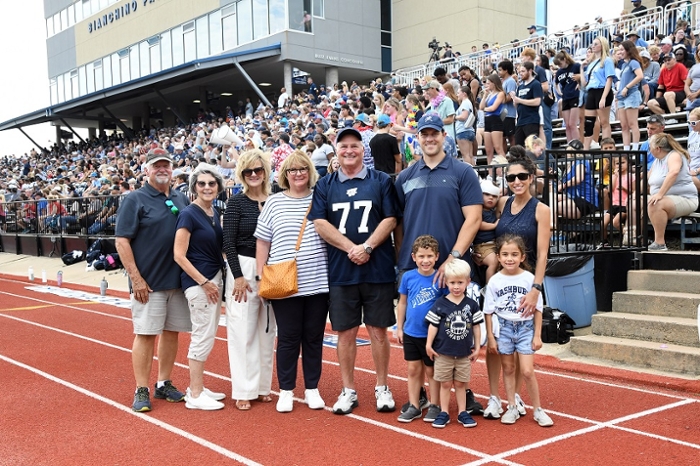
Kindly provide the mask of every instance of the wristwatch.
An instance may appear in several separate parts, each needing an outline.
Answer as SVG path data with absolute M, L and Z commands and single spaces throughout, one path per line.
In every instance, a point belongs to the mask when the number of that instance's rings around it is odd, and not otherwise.
M 542 293 L 543 292 L 543 288 L 542 284 L 534 283 L 533 282 L 532 288 L 536 289 L 537 290 Z
M 373 250 L 373 249 L 369 244 L 365 243 L 363 243 L 363 247 L 365 252 L 370 256 Z
M 258 275 L 255 276 L 255 281 L 257 282 L 261 281 L 261 277 Z
M 450 252 L 451 256 L 452 256 L 458 259 L 461 259 L 462 255 L 458 250 L 453 250 Z

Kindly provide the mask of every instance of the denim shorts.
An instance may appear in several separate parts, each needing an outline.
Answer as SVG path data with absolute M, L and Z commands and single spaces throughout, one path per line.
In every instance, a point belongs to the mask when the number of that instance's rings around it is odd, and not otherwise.
M 618 108 L 628 109 L 632 109 L 637 108 L 641 105 L 642 101 L 641 93 L 637 89 L 624 97 L 618 94 Z
M 534 320 L 520 321 L 512 321 L 506 320 L 497 316 L 500 326 L 500 332 L 497 340 L 498 350 L 500 354 L 512 354 L 517 351 L 519 354 L 528 355 L 536 353 L 532 348 L 532 344 L 534 335 Z
M 475 131 L 473 128 L 469 128 L 464 131 L 457 134 L 456 137 L 457 140 L 461 140 L 474 141 L 475 139 Z

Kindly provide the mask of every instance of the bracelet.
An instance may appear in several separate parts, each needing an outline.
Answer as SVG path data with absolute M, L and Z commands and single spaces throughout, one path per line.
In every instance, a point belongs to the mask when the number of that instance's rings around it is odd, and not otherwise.
M 199 286 L 203 287 L 204 286 L 208 283 L 209 283 L 209 279 L 206 279 L 204 282 L 199 285 Z

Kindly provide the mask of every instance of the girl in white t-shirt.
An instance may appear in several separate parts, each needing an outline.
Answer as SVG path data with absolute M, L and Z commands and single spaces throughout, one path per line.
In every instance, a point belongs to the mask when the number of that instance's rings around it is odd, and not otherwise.
M 508 409 L 501 417 L 502 424 L 513 424 L 520 416 L 515 397 L 516 388 L 515 384 L 516 358 L 517 356 L 522 375 L 525 380 L 533 407 L 533 418 L 540 426 L 548 427 L 553 425 L 553 421 L 541 408 L 539 390 L 534 371 L 534 352 L 542 347 L 541 334 L 543 301 L 540 294 L 534 315 L 525 315 L 520 306 L 521 299 L 535 286 L 533 274 L 526 270 L 529 266 L 526 260 L 526 248 L 523 239 L 518 235 L 506 234 L 496 239 L 496 251 L 501 270 L 491 278 L 486 289 L 484 306 L 487 334 L 487 351 L 500 354 L 505 387 L 508 400 Z M 494 335 L 493 326 L 494 313 L 498 323 L 498 336 Z

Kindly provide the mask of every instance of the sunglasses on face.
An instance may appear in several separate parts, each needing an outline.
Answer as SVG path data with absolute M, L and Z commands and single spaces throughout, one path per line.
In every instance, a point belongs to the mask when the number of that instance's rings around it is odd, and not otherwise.
M 258 176 L 263 174 L 264 172 L 264 168 L 262 167 L 255 167 L 257 168 L 249 169 L 245 169 L 241 172 L 244 177 L 250 177 L 253 173 Z
M 291 168 L 286 170 L 287 175 L 304 175 L 308 173 L 308 167 L 304 167 L 302 168 Z
M 697 121 L 690 121 L 689 119 L 688 123 L 691 127 L 695 127 L 698 123 L 699 121 L 695 120 Z
M 525 181 L 526 180 L 530 177 L 530 173 L 519 173 L 515 174 L 509 174 L 505 176 L 506 181 L 510 183 L 514 182 L 516 178 L 521 181 Z
M 179 210 L 177 206 L 176 207 L 172 201 L 172 200 L 169 199 L 165 201 L 165 205 L 168 207 L 172 214 L 177 216 L 179 214 Z
M 218 183 L 215 181 L 211 181 L 207 182 L 203 181 L 197 181 L 196 183 L 198 187 L 202 188 L 206 186 L 211 187 L 216 187 Z

